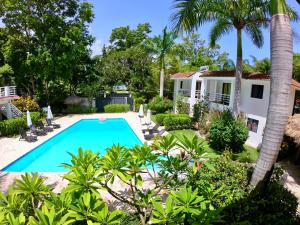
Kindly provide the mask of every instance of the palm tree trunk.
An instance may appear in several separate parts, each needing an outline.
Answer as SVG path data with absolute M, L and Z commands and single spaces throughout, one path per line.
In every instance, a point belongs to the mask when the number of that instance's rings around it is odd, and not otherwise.
M 271 70 L 271 90 L 270 97 L 267 120 L 264 134 L 262 144 L 261 152 L 251 179 L 251 184 L 256 185 L 263 180 L 267 172 L 270 171 L 277 158 L 284 133 L 284 131 L 288 118 L 289 100 L 291 87 L 292 67 L 293 54 L 292 43 L 292 32 L 289 17 L 282 13 L 277 13 L 272 17 L 271 26 L 271 63 L 272 61 Z
M 160 97 L 163 97 L 164 87 L 164 70 L 165 69 L 161 68 L 160 73 Z
M 236 71 L 235 78 L 236 76 L 235 87 L 235 92 L 233 108 L 233 112 L 235 116 L 239 115 L 240 113 L 240 107 L 241 85 L 242 75 L 243 65 L 242 46 L 242 31 L 243 30 L 239 29 L 237 31 L 237 56 L 236 67 Z

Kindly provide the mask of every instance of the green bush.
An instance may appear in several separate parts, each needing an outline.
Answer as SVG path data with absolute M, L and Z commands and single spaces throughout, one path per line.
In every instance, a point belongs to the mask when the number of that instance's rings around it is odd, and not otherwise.
M 138 112 L 139 110 L 140 105 L 145 103 L 146 99 L 143 97 L 136 97 L 135 99 L 134 97 L 135 111 Z
M 216 150 L 221 151 L 228 149 L 234 152 L 239 152 L 243 150 L 243 145 L 248 137 L 248 129 L 245 124 L 242 120 L 233 118 L 232 113 L 228 110 L 229 111 L 224 111 L 221 115 L 219 119 L 214 120 L 210 126 L 208 139 L 211 147 Z
M 19 117 L 6 120 L 0 122 L 0 130 L 1 136 L 9 136 L 14 135 L 19 133 L 19 129 L 23 127 L 27 127 L 26 113 L 21 117 Z M 29 115 L 31 115 L 32 123 L 37 126 L 37 122 L 41 120 L 45 115 L 39 112 L 33 112 Z
M 20 98 L 13 101 L 13 103 L 17 108 L 23 112 L 26 112 L 27 110 L 31 111 L 35 111 L 39 110 L 40 107 L 39 106 L 35 100 L 28 96 L 23 96 L 25 97 L 20 97 Z
M 164 119 L 170 117 L 190 117 L 186 114 L 178 114 L 164 113 L 162 114 L 156 114 L 155 117 L 157 123 L 161 125 L 164 125 Z
M 69 105 L 66 109 L 66 113 L 69 114 L 82 114 L 91 113 L 95 113 L 97 112 L 97 108 L 93 107 L 90 108 L 90 107 L 79 105 Z
M 163 98 L 164 97 L 157 96 L 153 98 L 148 105 L 149 109 L 150 109 L 155 113 L 164 113 L 171 110 L 173 106 L 173 102 L 171 100 Z
M 164 125 L 166 130 L 170 131 L 171 130 L 175 130 L 190 129 L 192 126 L 192 119 L 190 117 L 186 116 L 173 116 L 171 117 L 166 117 L 163 121 Z
M 184 101 L 184 96 L 180 95 L 179 94 L 176 98 L 176 109 L 177 113 L 182 114 L 189 114 L 190 110 L 190 104 Z
M 130 108 L 129 104 L 111 104 L 104 106 L 104 111 L 107 113 L 115 113 L 128 112 L 129 110 L 129 106 Z

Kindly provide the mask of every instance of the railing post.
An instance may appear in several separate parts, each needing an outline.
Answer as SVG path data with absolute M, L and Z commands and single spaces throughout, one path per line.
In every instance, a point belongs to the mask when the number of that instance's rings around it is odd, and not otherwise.
M 4 89 L 4 94 L 5 98 L 6 96 L 10 96 L 9 91 L 9 86 L 5 86 Z

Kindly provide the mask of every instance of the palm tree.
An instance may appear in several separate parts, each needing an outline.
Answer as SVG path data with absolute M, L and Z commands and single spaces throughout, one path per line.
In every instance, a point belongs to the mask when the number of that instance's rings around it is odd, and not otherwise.
M 293 54 L 292 31 L 290 24 L 289 7 L 286 5 L 285 0 L 271 0 L 270 14 L 272 15 L 271 23 L 271 90 L 270 97 L 267 120 L 261 148 L 261 152 L 251 179 L 251 185 L 257 185 L 262 180 L 263 180 L 267 172 L 270 171 L 277 158 L 284 133 L 284 131 L 288 118 L 289 99 L 291 86 Z
M 165 59 L 166 55 L 170 52 L 175 42 L 174 42 L 176 37 L 173 32 L 169 32 L 168 33 L 167 28 L 166 26 L 163 30 L 163 32 L 162 36 L 160 35 L 157 36 L 153 38 L 153 49 L 158 59 L 160 70 L 160 96 L 163 97 L 164 85 L 164 77 L 165 63 Z
M 205 22 L 215 22 L 210 32 L 210 42 L 211 46 L 215 45 L 216 41 L 226 34 L 235 29 L 237 37 L 237 48 L 236 71 L 235 91 L 235 95 L 233 107 L 233 111 L 236 115 L 240 113 L 241 78 L 242 78 L 243 61 L 242 40 L 242 31 L 248 34 L 254 44 L 258 47 L 262 47 L 263 43 L 263 35 L 260 27 L 269 25 L 268 24 L 264 13 L 267 6 L 266 1 L 256 0 L 208 0 L 174 0 L 175 4 L 175 12 L 172 16 L 172 20 L 174 24 L 174 27 L 177 32 L 184 31 L 190 32 L 196 29 Z

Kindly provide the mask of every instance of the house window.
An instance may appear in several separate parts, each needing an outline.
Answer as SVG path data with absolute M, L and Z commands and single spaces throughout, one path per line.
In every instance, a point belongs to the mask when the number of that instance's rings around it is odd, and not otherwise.
M 259 121 L 251 118 L 248 118 L 247 125 L 247 126 L 250 132 L 251 131 L 257 133 Z
M 184 88 L 183 87 L 183 81 L 180 81 L 180 89 Z
M 251 93 L 251 97 L 254 98 L 263 99 L 263 97 L 264 85 L 252 85 Z

